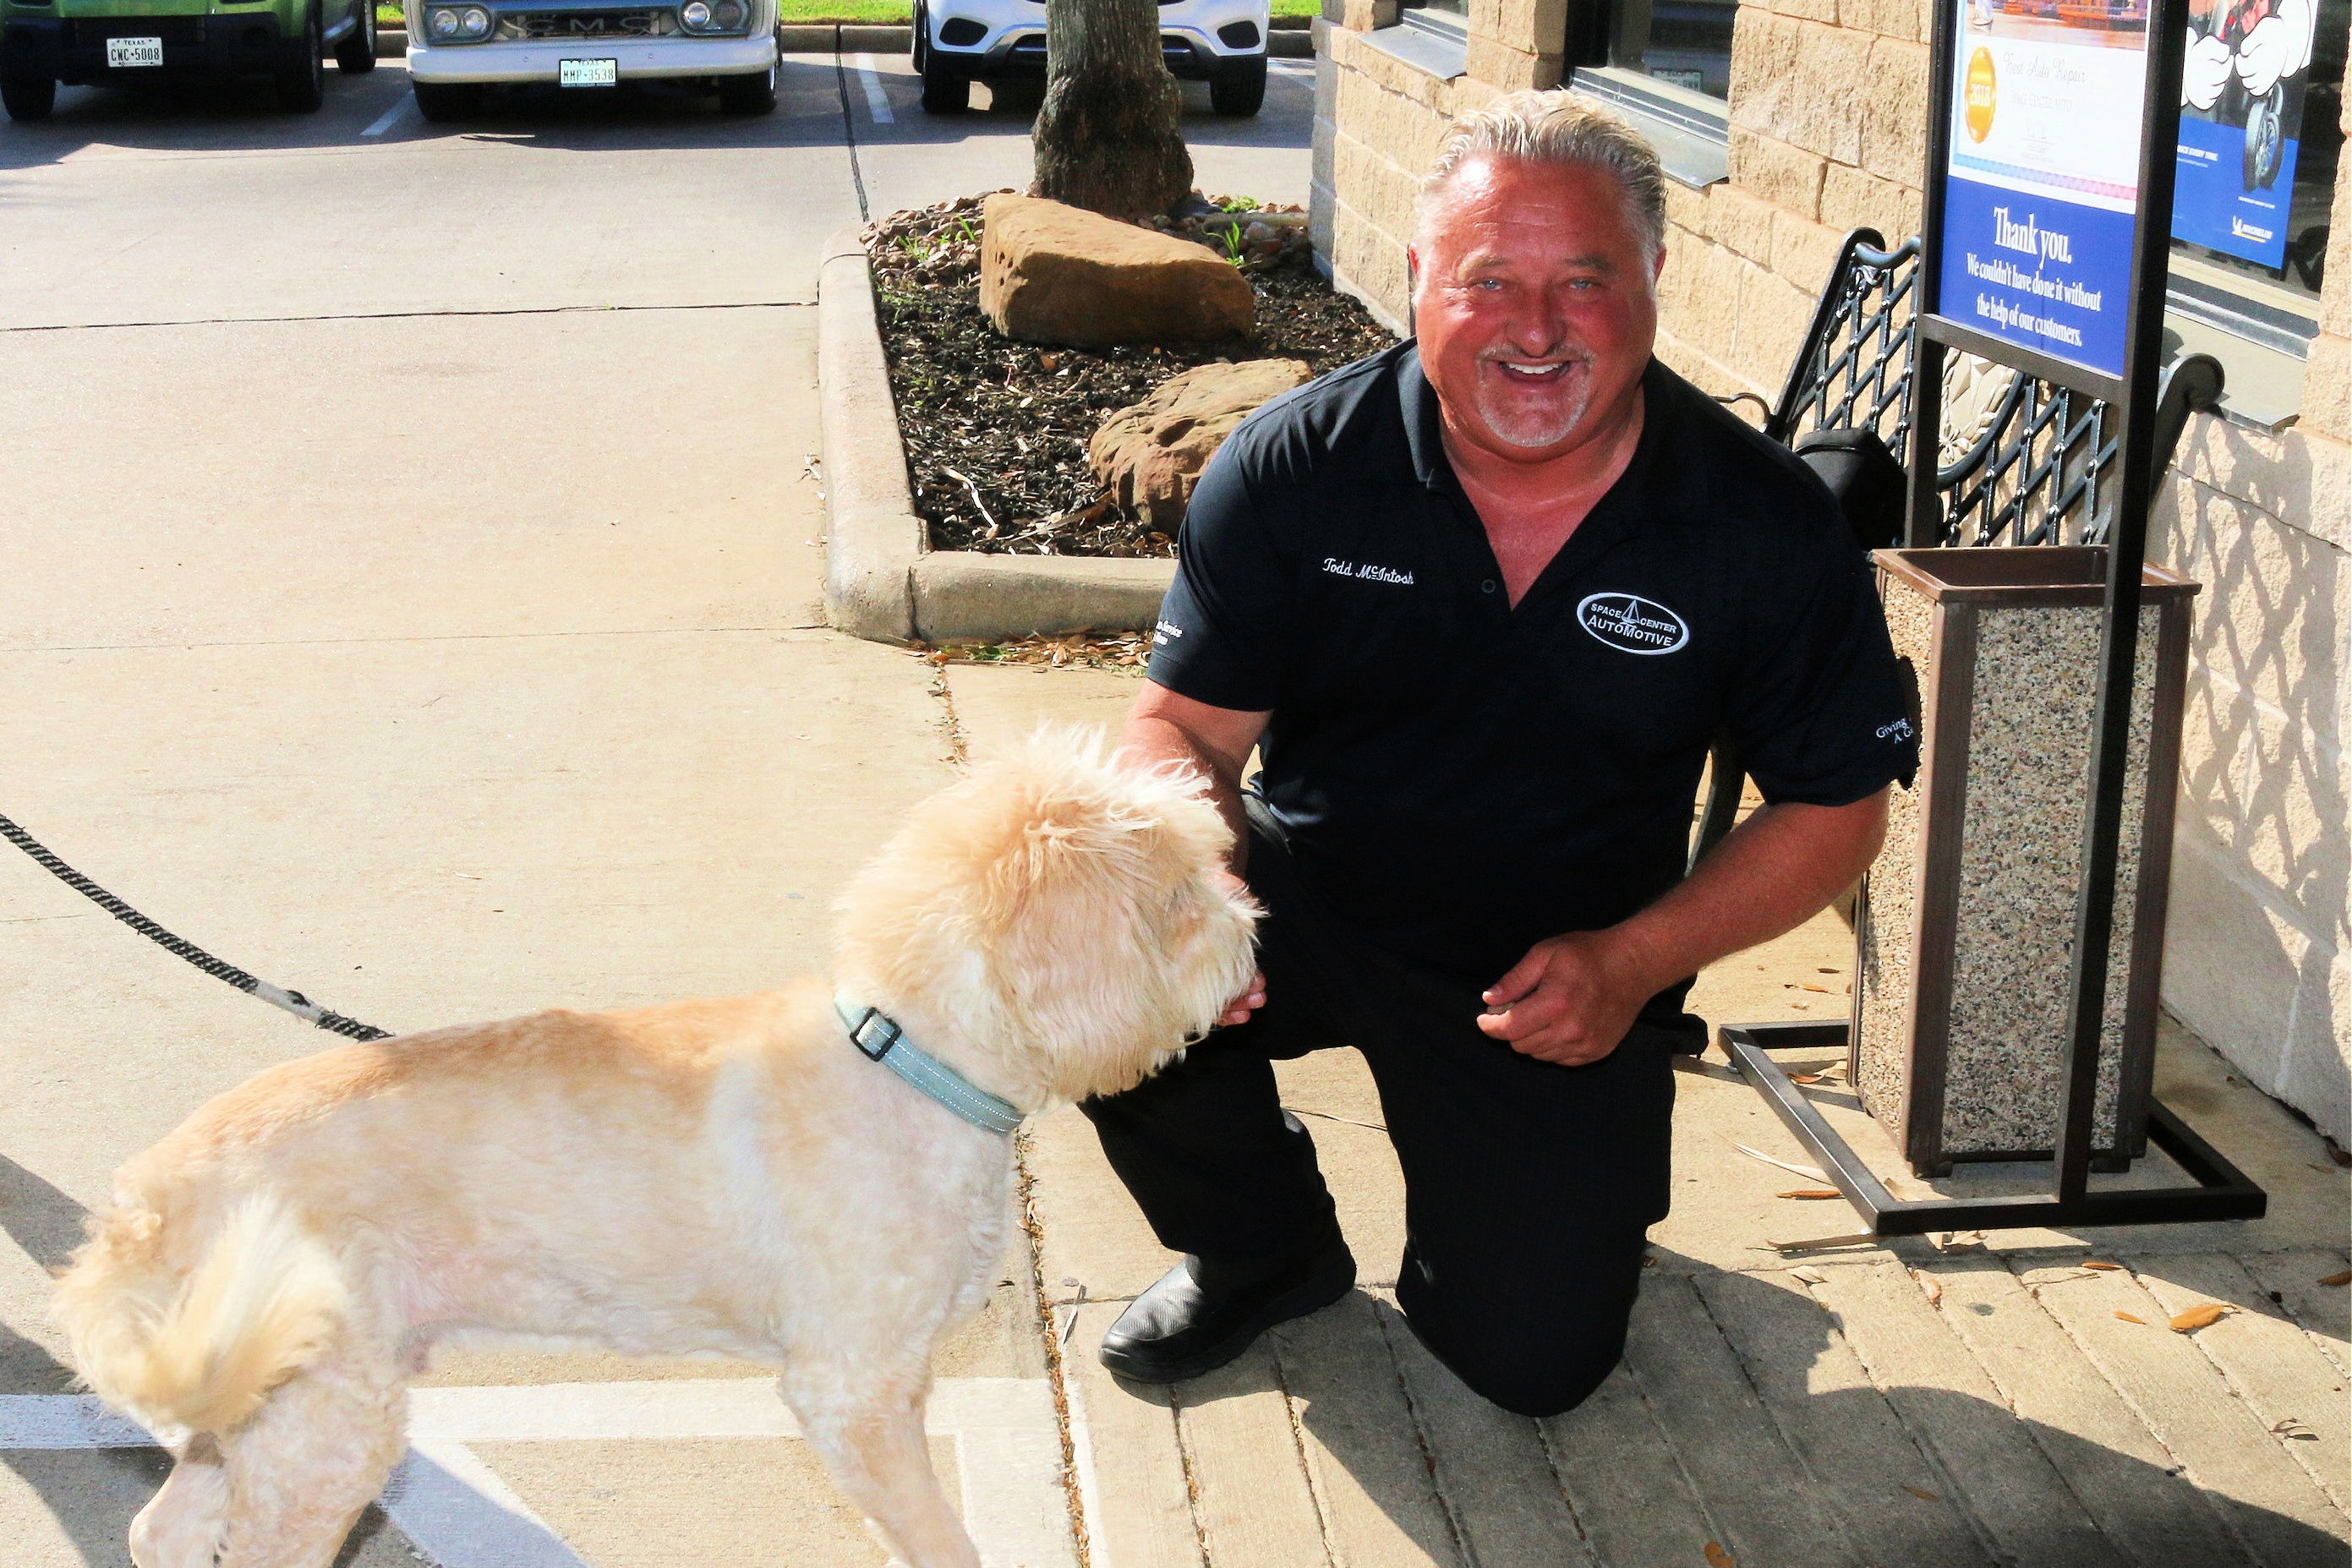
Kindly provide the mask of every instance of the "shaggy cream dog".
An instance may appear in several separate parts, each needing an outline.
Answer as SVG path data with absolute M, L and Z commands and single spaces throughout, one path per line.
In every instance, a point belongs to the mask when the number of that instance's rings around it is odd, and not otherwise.
M 835 987 L 810 979 L 765 995 L 604 1014 L 559 1011 L 339 1048 L 270 1070 L 215 1100 L 119 1175 L 111 1203 L 58 1286 L 56 1309 L 89 1385 L 173 1447 L 177 1467 L 130 1531 L 140 1568 L 325 1568 L 404 1449 L 405 1385 L 436 1343 L 485 1336 L 780 1362 L 782 1396 L 887 1545 L 916 1568 L 973 1568 L 979 1558 L 930 1470 L 922 1424 L 933 1347 L 983 1301 L 1006 1244 L 1012 1139 L 962 1119 L 852 1046 L 834 999 L 881 1009 L 918 1047 L 1022 1112 L 1133 1085 L 1212 1022 L 1251 976 L 1253 907 L 1218 873 L 1230 835 L 1215 809 L 1185 777 L 1118 766 L 1091 738 L 1046 735 L 924 802 L 844 897 Z

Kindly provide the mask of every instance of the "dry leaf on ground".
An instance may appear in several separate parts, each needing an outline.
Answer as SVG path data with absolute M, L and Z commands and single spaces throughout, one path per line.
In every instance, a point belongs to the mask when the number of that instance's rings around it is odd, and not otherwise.
M 1824 994 L 1828 994 L 1827 988 L 1811 983 L 1804 983 L 1801 988 L 1809 991 Z
M 1790 1082 L 1801 1085 L 1809 1085 L 1822 1082 L 1824 1075 L 1818 1073 L 1798 1073 L 1790 1075 Z
M 1931 1306 L 1939 1305 L 1944 1291 L 1940 1279 L 1932 1274 L 1922 1271 L 1916 1274 L 1921 1288 Z
M 2273 1435 L 2286 1439 L 2314 1441 L 2318 1440 L 2317 1435 L 2294 1417 L 2285 1417 L 2272 1426 L 2269 1431 Z
M 1842 1194 L 1834 1187 L 1803 1188 L 1784 1190 L 1776 1194 L 1779 1198 L 1812 1200 L 1833 1199 L 1841 1197 Z
M 1827 1276 L 1817 1270 L 1810 1267 L 1802 1267 L 1790 1270 L 1791 1277 L 1808 1284 L 1822 1284 L 1826 1282 Z
M 2116 1319 L 2133 1323 L 2145 1325 L 2145 1320 L 2129 1312 L 2118 1310 L 2113 1314 Z
M 2323 1286 L 2342 1287 L 2352 1284 L 2352 1270 L 2347 1270 L 2320 1279 L 2315 1282 Z
M 2080 1266 L 2087 1270 L 2107 1271 L 2121 1270 L 2122 1266 L 2113 1262 L 2099 1260 L 2086 1260 Z
M 2174 1332 L 2186 1333 L 2210 1325 L 2237 1309 L 2226 1303 L 2206 1303 L 2180 1313 L 2171 1319 L 2169 1325 Z
M 1841 1235 L 1803 1239 L 1776 1240 L 1768 1239 L 1763 1249 L 1784 1254 L 1836 1249 L 1857 1246 L 1881 1244 L 1881 1238 L 1870 1233 L 1852 1233 Z
M 1735 1558 L 1717 1543 L 1710 1541 L 1705 1543 L 1704 1553 L 1709 1568 L 1734 1568 Z
M 1942 1500 L 1939 1495 L 1931 1491 L 1905 1483 L 1902 1488 L 1905 1491 L 1917 1498 L 1933 1502 L 1940 1502 Z
M 1815 1167 L 1787 1162 L 1768 1155 L 1747 1145 L 1725 1138 L 1737 1151 L 1749 1157 L 1783 1170 L 1823 1183 L 1829 1179 L 1824 1172 Z

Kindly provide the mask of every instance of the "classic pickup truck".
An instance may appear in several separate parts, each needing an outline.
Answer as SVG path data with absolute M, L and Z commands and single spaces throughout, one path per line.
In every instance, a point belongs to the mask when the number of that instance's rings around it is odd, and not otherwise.
M 777 106 L 776 0 L 406 0 L 409 47 L 407 62 L 419 110 L 429 120 L 443 121 L 467 114 L 483 86 L 541 82 L 578 89 L 609 89 L 632 80 L 697 78 L 709 82 L 726 113 L 765 114 Z

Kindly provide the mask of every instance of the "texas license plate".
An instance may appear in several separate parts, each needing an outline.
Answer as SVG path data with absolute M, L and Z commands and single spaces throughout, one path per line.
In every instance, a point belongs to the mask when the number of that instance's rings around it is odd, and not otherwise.
M 559 61 L 559 87 L 569 88 L 614 87 L 617 85 L 617 58 L 592 58 L 588 59 L 562 59 Z
M 162 40 L 160 37 L 114 37 L 106 40 L 106 63 L 110 68 L 160 68 L 163 63 Z

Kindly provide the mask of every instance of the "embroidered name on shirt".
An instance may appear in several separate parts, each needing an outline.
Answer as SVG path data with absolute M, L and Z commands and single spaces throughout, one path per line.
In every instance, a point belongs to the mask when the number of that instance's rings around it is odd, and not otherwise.
M 1183 629 L 1164 620 L 1160 620 L 1156 622 L 1153 646 L 1163 646 L 1172 640 L 1181 639 L 1184 634 Z
M 1578 605 L 1577 619 L 1588 632 L 1605 644 L 1633 653 L 1648 655 L 1669 653 L 1685 646 L 1689 637 L 1687 626 L 1675 612 L 1659 603 L 1625 592 L 1605 592 L 1590 595 Z
M 1354 563 L 1331 558 L 1324 558 L 1321 569 L 1331 574 L 1358 580 L 1408 586 L 1414 584 L 1413 573 L 1381 565 Z

